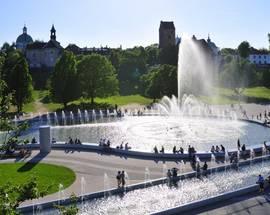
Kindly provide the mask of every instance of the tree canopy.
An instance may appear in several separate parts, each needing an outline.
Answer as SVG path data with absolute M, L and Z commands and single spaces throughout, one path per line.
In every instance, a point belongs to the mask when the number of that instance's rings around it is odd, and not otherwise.
M 79 97 L 79 86 L 76 67 L 76 61 L 75 57 L 72 52 L 64 51 L 63 55 L 61 57 L 57 62 L 53 73 L 51 79 L 51 93 L 53 97 L 54 100 L 63 103 L 65 108 L 66 108 L 68 102 L 69 102 Z
M 243 58 L 247 58 L 249 56 L 250 50 L 250 44 L 246 41 L 244 41 L 240 43 L 238 47 L 238 51 L 240 56 Z
M 91 102 L 93 105 L 95 97 L 104 97 L 113 95 L 118 93 L 118 81 L 116 77 L 115 70 L 110 61 L 106 57 L 96 54 L 87 55 L 83 56 L 82 60 L 78 62 L 77 68 L 78 72 L 79 81 L 81 88 L 81 90 L 84 96 L 91 99 Z
M 176 95 L 177 95 L 177 70 L 176 66 L 168 65 L 165 65 L 167 64 L 152 68 L 147 74 L 142 77 L 142 81 L 144 82 L 145 90 L 145 95 L 155 99 L 160 98 L 165 95 L 169 96 Z

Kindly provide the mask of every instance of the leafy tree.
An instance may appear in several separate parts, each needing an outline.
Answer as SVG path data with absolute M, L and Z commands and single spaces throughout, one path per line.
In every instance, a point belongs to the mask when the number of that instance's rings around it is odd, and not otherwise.
M 155 44 L 148 46 L 145 48 L 146 54 L 147 52 L 147 57 L 146 61 L 149 66 L 153 66 L 159 64 L 159 51 L 158 44 Z
M 118 81 L 116 77 L 115 70 L 110 61 L 106 57 L 96 54 L 90 54 L 92 55 L 87 55 L 83 57 L 81 61 L 78 63 L 77 68 L 79 77 L 79 81 L 81 86 L 82 91 L 87 98 L 91 98 L 91 103 L 94 104 L 94 98 L 98 96 L 103 97 L 114 95 L 118 92 Z
M 77 73 L 76 66 L 76 61 L 75 57 L 72 52 L 64 51 L 63 55 L 61 57 L 57 62 L 55 66 L 55 70 L 51 78 L 51 93 L 54 100 L 63 103 L 65 108 L 67 107 L 67 103 L 79 97 L 79 86 Z
M 119 68 L 117 72 L 117 76 L 119 80 L 120 84 L 120 92 L 122 95 L 135 94 L 140 92 L 140 77 L 144 74 L 146 73 L 146 64 L 147 54 L 143 47 L 134 47 L 134 48 L 123 51 L 120 59 L 120 63 Z
M 18 210 L 17 212 L 17 207 L 19 207 L 20 203 L 21 203 L 26 200 L 42 197 L 47 193 L 47 190 L 45 190 L 40 192 L 37 187 L 37 181 L 35 177 L 31 177 L 30 180 L 22 185 L 13 185 L 9 183 L 5 184 L 4 186 L 0 187 L 0 214 L 7 215 L 16 215 L 20 214 Z
M 268 33 L 268 37 L 269 45 L 269 50 L 270 48 L 270 33 Z
M 246 87 L 254 85 L 256 82 L 256 71 L 254 65 L 251 64 L 248 60 L 244 59 L 233 59 L 233 60 L 225 65 L 224 64 L 224 69 L 221 73 L 221 81 L 223 85 L 223 86 L 228 87 L 233 89 L 236 94 L 236 95 L 240 96 L 244 89 Z
M 238 51 L 240 56 L 243 58 L 247 58 L 249 55 L 250 49 L 250 45 L 247 41 L 243 41 L 238 47 Z
M 17 107 L 17 111 L 21 113 L 23 105 L 24 104 L 32 99 L 32 91 L 33 89 L 32 84 L 32 80 L 31 76 L 29 72 L 28 65 L 26 59 L 21 55 L 20 55 L 11 71 L 9 78 L 8 86 L 10 91 L 14 93 L 13 102 Z
M 154 99 L 160 98 L 165 95 L 171 96 L 172 95 L 176 95 L 177 93 L 177 68 L 174 66 L 165 64 L 158 67 L 152 68 L 147 74 L 142 77 L 142 80 L 146 89 L 145 91 L 145 95 L 150 97 Z

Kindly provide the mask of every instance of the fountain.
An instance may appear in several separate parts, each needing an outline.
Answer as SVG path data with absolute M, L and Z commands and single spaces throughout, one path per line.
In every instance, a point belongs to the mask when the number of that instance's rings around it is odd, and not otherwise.
M 65 193 L 63 184 L 60 183 L 58 187 L 58 205 L 61 205 L 62 200 L 65 199 Z
M 84 196 L 85 192 L 86 182 L 84 177 L 81 177 L 81 203 L 83 208 L 84 200 Z
M 88 123 L 89 121 L 89 115 L 87 110 L 84 110 L 84 113 L 85 123 Z
M 62 110 L 61 114 L 62 118 L 62 124 L 65 125 L 66 125 L 66 119 L 65 112 Z
M 92 111 L 92 119 L 95 123 L 96 121 L 96 113 L 94 109 Z
M 108 175 L 106 174 L 108 173 L 104 173 L 104 197 L 108 197 L 107 198 L 111 196 L 111 192 L 110 191 L 111 187 Z
M 58 122 L 58 117 L 56 112 L 54 112 L 54 121 L 55 125 L 56 125 L 60 124 Z
M 78 109 L 77 114 L 78 123 L 81 124 L 82 122 L 82 115 L 80 109 Z
M 73 125 L 74 123 L 74 116 L 72 111 L 70 111 L 70 124 Z

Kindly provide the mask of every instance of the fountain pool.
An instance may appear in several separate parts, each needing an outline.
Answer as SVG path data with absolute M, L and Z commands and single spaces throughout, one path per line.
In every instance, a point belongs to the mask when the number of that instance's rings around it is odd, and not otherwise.
M 128 142 L 132 150 L 145 151 L 151 152 L 156 145 L 159 149 L 164 146 L 166 152 L 172 152 L 173 145 L 177 145 L 177 150 L 181 145 L 186 151 L 189 145 L 193 145 L 197 151 L 209 151 L 212 145 L 224 145 L 226 149 L 230 149 L 237 148 L 237 140 L 239 137 L 241 144 L 248 146 L 261 144 L 266 140 L 270 140 L 270 129 L 261 125 L 238 120 L 234 120 L 198 117 L 156 116 L 127 116 L 115 121 L 106 121 L 105 117 L 102 123 L 83 124 L 68 126 L 53 126 L 51 130 L 52 136 L 58 141 L 67 141 L 69 136 L 73 138 L 79 138 L 84 143 L 98 143 L 100 138 L 106 138 L 110 139 L 113 147 L 115 147 L 123 142 Z M 34 136 L 38 139 L 38 131 L 29 135 Z

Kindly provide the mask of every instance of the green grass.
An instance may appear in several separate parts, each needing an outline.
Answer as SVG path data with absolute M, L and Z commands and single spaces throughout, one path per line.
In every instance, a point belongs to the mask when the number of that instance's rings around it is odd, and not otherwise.
M 95 103 L 105 103 L 110 105 L 114 105 L 116 104 L 119 106 L 121 106 L 129 104 L 134 104 L 134 103 L 142 105 L 146 105 L 151 103 L 152 101 L 152 99 L 146 98 L 140 95 L 129 95 L 127 96 L 113 96 L 105 98 L 95 98 Z M 82 101 L 90 103 L 90 102 L 89 98 L 88 100 L 82 99 L 84 100 L 78 100 L 74 102 L 71 102 L 77 104 Z
M 140 95 L 130 95 L 128 96 L 113 96 L 105 98 L 95 98 L 95 102 L 99 107 L 99 104 L 105 104 L 109 106 L 113 106 L 116 104 L 120 106 L 137 103 L 135 104 L 146 105 L 151 103 L 153 99 L 146 98 Z M 38 108 L 40 108 L 36 106 L 35 100 L 40 100 L 43 106 L 47 111 L 52 112 L 63 108 L 63 104 L 51 102 L 48 98 L 49 92 L 46 90 L 42 91 L 33 91 L 33 101 L 25 105 L 24 104 L 23 112 L 39 112 Z M 203 96 L 199 97 L 202 101 L 211 104 L 234 104 L 239 102 L 233 90 L 225 88 L 213 88 L 213 96 Z M 250 102 L 270 102 L 270 89 L 263 87 L 255 87 L 251 88 L 246 88 L 240 101 L 241 103 Z M 69 103 L 69 106 L 72 106 L 76 108 L 80 108 L 81 104 L 84 104 L 82 108 L 86 106 L 91 103 L 90 99 L 79 99 Z
M 26 163 L 20 162 L 18 163 L 10 163 L 0 164 L 0 187 L 8 182 L 9 182 L 13 185 L 19 185 L 23 184 L 33 177 L 33 176 L 37 178 L 38 188 L 41 191 L 46 189 L 49 185 L 48 194 L 54 193 L 58 191 L 60 182 L 64 188 L 68 187 L 74 182 L 76 178 L 75 173 L 71 169 L 61 166 L 49 164 L 41 163 L 36 164 L 32 163 Z
M 40 112 L 38 107 L 36 105 L 35 101 L 39 100 L 42 104 L 43 108 L 47 109 L 47 111 L 52 112 L 63 108 L 63 104 L 51 102 L 48 98 L 49 93 L 47 90 L 41 91 L 35 91 L 37 90 L 33 91 L 33 101 L 24 105 L 23 110 L 23 112 L 29 113 L 31 112 L 35 113 Z M 113 96 L 105 98 L 95 98 L 95 102 L 98 107 L 100 103 L 101 104 L 105 104 L 108 106 L 113 106 L 116 104 L 119 106 L 121 106 L 129 104 L 134 104 L 134 103 L 142 105 L 147 105 L 151 103 L 152 99 L 147 98 L 140 95 L 130 95 L 128 96 Z M 79 99 L 67 104 L 70 106 L 76 106 L 79 108 L 82 103 L 86 104 L 90 104 L 92 100 L 88 99 Z M 11 110 L 12 111 L 16 111 L 16 110 L 13 106 Z
M 207 103 L 214 104 L 234 104 L 239 102 L 238 99 L 233 90 L 225 88 L 214 88 L 213 93 L 214 95 L 210 97 L 211 96 L 201 96 L 200 99 L 205 102 Z M 240 102 L 243 103 L 247 103 L 252 102 L 256 103 L 257 102 L 270 102 L 270 89 L 265 87 L 254 87 L 250 88 L 246 88 L 240 98 Z

